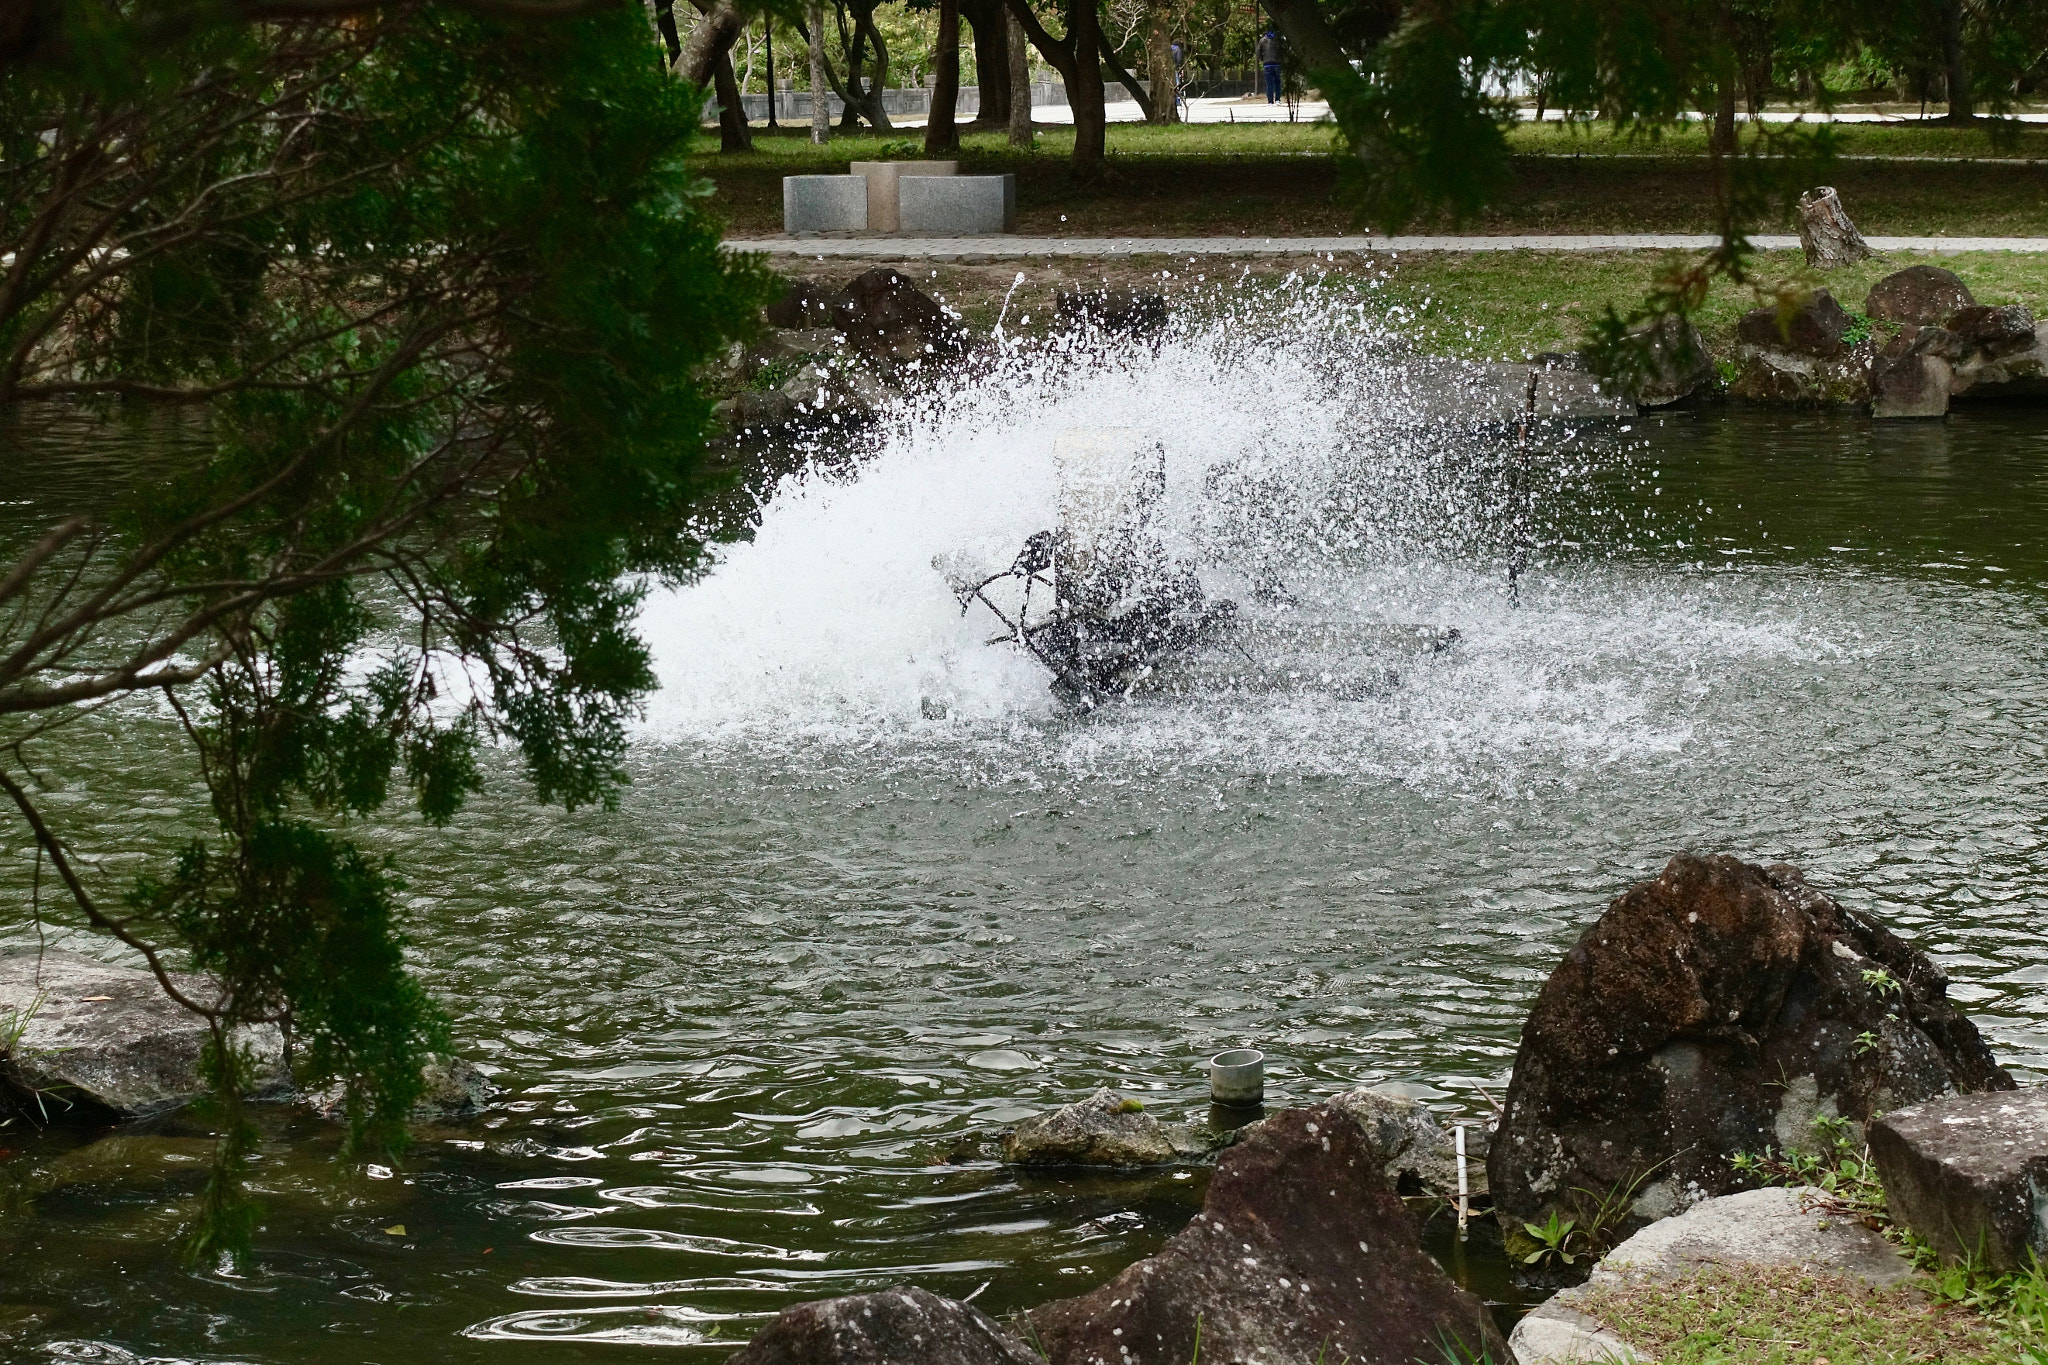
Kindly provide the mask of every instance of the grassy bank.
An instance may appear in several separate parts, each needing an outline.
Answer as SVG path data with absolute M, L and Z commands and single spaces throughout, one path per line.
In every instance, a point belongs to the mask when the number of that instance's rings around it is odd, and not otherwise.
M 1030 152 L 1011 148 L 1000 134 L 970 134 L 959 155 L 964 173 L 1016 173 L 1019 187 L 1020 232 L 1039 235 L 1328 235 L 1362 230 L 1358 218 L 1340 194 L 1334 131 L 1326 125 L 1211 125 L 1160 128 L 1113 124 L 1109 132 L 1110 173 L 1100 185 L 1077 186 L 1068 172 L 1071 129 L 1047 129 Z M 1712 231 L 1711 188 L 1699 133 L 1687 129 L 1654 143 L 1553 127 L 1517 128 L 1509 181 L 1495 206 L 1466 225 L 1435 218 L 1411 225 L 1411 231 L 1465 230 L 1484 234 Z M 1964 161 L 1846 161 L 1829 175 L 1859 226 L 1870 235 L 2048 235 L 2048 165 L 2013 158 L 1996 165 Z M 718 188 L 715 204 L 736 237 L 780 232 L 782 176 L 799 173 L 842 173 L 850 160 L 921 156 L 917 134 L 837 136 L 821 149 L 796 132 L 759 137 L 753 154 L 702 156 L 697 163 Z M 1841 131 L 1851 153 L 1984 156 L 1992 151 L 1987 135 L 1971 130 L 1850 126 Z M 2048 158 L 2048 129 L 2029 128 L 2022 136 L 2023 153 Z M 1792 219 L 1780 214 L 1764 230 L 1791 231 Z
M 959 310 L 970 326 L 985 333 L 1009 299 L 1005 324 L 1011 331 L 1044 331 L 1058 292 L 1107 285 L 1160 290 L 1179 308 L 1219 309 L 1236 290 L 1274 291 L 1292 280 L 1334 290 L 1364 289 L 1375 310 L 1405 310 L 1400 326 L 1424 351 L 1474 357 L 1521 358 L 1538 351 L 1571 351 L 1585 340 L 1591 323 L 1610 302 L 1623 311 L 1644 295 L 1663 263 L 1654 253 L 1491 252 L 1487 253 L 1414 253 L 1374 257 L 1201 258 L 1045 258 L 982 263 L 892 262 L 927 291 Z M 1823 275 L 1807 272 L 1798 253 L 1765 253 L 1758 263 L 1759 279 L 1828 287 L 1845 308 L 1860 312 L 1870 284 L 1887 273 L 1925 260 L 1957 271 L 1984 304 L 2022 303 L 2048 314 L 2048 257 L 1984 252 L 1941 257 L 1900 254 Z M 1740 314 L 1760 302 L 1752 290 L 1722 284 L 1698 316 L 1710 341 L 1727 345 Z M 784 274 L 837 288 L 871 262 L 798 258 L 777 263 Z

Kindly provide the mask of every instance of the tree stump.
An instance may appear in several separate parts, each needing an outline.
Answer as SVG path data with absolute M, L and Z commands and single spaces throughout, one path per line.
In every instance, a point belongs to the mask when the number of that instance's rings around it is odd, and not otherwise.
M 1849 218 L 1834 187 L 1818 187 L 1801 195 L 1798 201 L 1800 219 L 1799 232 L 1807 263 L 1811 267 L 1826 269 L 1853 263 L 1870 257 L 1873 253 Z

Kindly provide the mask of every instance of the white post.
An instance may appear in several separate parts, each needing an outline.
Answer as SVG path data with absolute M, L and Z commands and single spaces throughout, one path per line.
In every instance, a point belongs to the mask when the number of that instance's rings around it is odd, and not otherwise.
M 1457 1165 L 1458 1199 L 1458 1233 L 1461 1241 L 1466 1239 L 1469 1208 L 1469 1190 L 1467 1156 L 1466 1121 L 1460 1120 L 1454 1124 Z

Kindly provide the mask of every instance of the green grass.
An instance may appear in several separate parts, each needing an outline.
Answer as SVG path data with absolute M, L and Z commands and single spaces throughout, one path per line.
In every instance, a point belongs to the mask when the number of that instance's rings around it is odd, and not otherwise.
M 1211 309 L 1236 289 L 1277 290 L 1294 274 L 1334 289 L 1370 288 L 1371 308 L 1384 315 L 1405 309 L 1398 327 L 1427 352 L 1479 358 L 1522 358 L 1540 351 L 1572 351 L 1587 340 L 1591 324 L 1610 302 L 1622 313 L 1644 297 L 1664 263 L 1657 253 L 1515 252 L 1414 253 L 1366 258 L 1251 257 L 1188 262 L 1160 257 L 1043 258 L 982 263 L 897 262 L 920 287 L 958 310 L 969 327 L 986 334 L 1008 297 L 1007 327 L 1012 333 L 1044 331 L 1059 291 L 1111 285 L 1163 291 L 1174 308 Z M 2022 303 L 2048 316 L 2048 256 L 1988 252 L 1941 256 L 1901 253 L 1823 275 L 1806 271 L 1797 252 L 1762 253 L 1755 266 L 1766 290 L 1780 283 L 1829 289 L 1847 311 L 1861 312 L 1870 285 L 1887 273 L 1924 261 L 1956 270 L 1984 304 Z M 1739 315 L 1762 302 L 1757 293 L 1723 283 L 1715 289 L 1697 318 L 1711 344 L 1728 347 Z M 778 261 L 785 274 L 837 289 L 871 262 L 798 257 Z
M 1021 232 L 1045 235 L 1329 235 L 1360 231 L 1358 217 L 1339 194 L 1335 132 L 1326 124 L 1148 126 L 1116 123 L 1108 131 L 1109 173 L 1099 184 L 1076 185 L 1067 169 L 1073 130 L 1049 127 L 1030 151 L 1011 148 L 1000 132 L 965 136 L 959 158 L 965 172 L 1018 175 Z M 1511 174 L 1495 205 L 1469 224 L 1426 219 L 1409 230 L 1483 233 L 1706 232 L 1713 230 L 1712 190 L 1701 131 L 1689 129 L 1649 142 L 1547 125 L 1516 128 Z M 2048 164 L 2010 162 L 1996 166 L 1959 161 L 1842 161 L 1828 174 L 1860 228 L 1872 235 L 2048 235 Z M 754 153 L 698 157 L 735 236 L 779 232 L 782 175 L 842 172 L 849 160 L 921 157 L 921 132 L 838 135 L 822 148 L 811 145 L 803 129 L 772 136 L 758 129 Z M 1840 130 L 1850 154 L 1990 156 L 1989 135 L 1973 129 L 1849 126 Z M 2020 155 L 2048 158 L 2048 128 L 2027 128 L 2021 135 Z M 1761 229 L 1790 231 L 1790 212 L 1778 212 Z
M 1571 351 L 1587 340 L 1590 325 L 1610 302 L 1623 314 L 1647 292 L 1665 261 L 1656 253 L 1602 253 L 1512 252 L 1459 254 L 1407 253 L 1375 291 L 1385 300 L 1417 314 L 1410 331 L 1425 349 L 1444 354 L 1520 357 L 1543 351 Z M 1937 264 L 1959 273 L 1982 304 L 2021 303 L 2048 315 L 2048 257 L 2002 253 L 1967 253 L 1951 256 L 1898 253 L 1825 274 L 1808 271 L 1797 252 L 1760 253 L 1756 266 L 1760 284 L 1827 288 L 1848 311 L 1861 313 L 1870 285 L 1886 274 L 1919 263 Z M 1716 286 L 1696 319 L 1711 343 L 1729 343 L 1740 314 L 1769 301 L 1751 290 L 1723 283 Z
M 1819 1365 L 1891 1365 L 1895 1362 L 1938 1361 L 1959 1365 L 2012 1365 L 2022 1358 L 2013 1339 L 1990 1319 L 1907 1286 L 1877 1289 L 1857 1279 L 1786 1268 L 1710 1268 L 1681 1279 L 1635 1282 L 1592 1290 L 1574 1306 L 1605 1322 L 1625 1324 L 1625 1339 L 1664 1365 Z
M 1989 129 L 1889 124 L 1834 124 L 1840 154 L 1847 156 L 2048 159 L 2048 125 L 2021 125 L 2012 141 L 1994 140 Z M 1653 155 L 1661 157 L 1705 157 L 1707 153 L 1707 126 L 1699 122 L 1652 137 L 1617 135 L 1613 124 L 1605 122 L 1572 125 L 1520 123 L 1509 132 L 1509 144 L 1514 153 L 1530 155 Z

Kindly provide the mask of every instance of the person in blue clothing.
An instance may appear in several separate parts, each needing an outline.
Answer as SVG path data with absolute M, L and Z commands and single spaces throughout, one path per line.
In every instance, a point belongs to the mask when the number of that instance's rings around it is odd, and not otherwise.
M 1256 59 L 1262 67 L 1266 97 L 1269 104 L 1277 103 L 1281 97 L 1281 54 L 1280 43 L 1273 31 L 1269 29 L 1259 39 L 1256 48 Z

